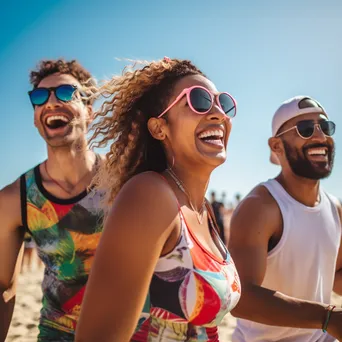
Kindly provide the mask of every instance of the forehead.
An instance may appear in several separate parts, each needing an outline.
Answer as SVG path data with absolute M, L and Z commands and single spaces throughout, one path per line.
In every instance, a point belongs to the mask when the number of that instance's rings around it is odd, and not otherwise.
M 301 121 L 308 120 L 312 121 L 317 122 L 324 120 L 328 120 L 328 118 L 325 114 L 319 113 L 308 113 L 310 114 L 306 114 L 300 115 L 290 120 L 286 123 L 286 127 L 294 126 L 295 125 L 299 122 Z
M 205 87 L 205 88 L 214 93 L 217 93 L 217 90 L 214 84 L 209 80 L 203 76 L 201 75 L 190 75 L 184 77 L 177 82 L 174 89 L 174 95 L 178 95 L 184 88 L 188 88 L 197 85 Z
M 65 84 L 69 84 L 78 86 L 79 87 L 81 86 L 79 82 L 78 82 L 76 78 L 69 74 L 65 74 L 55 73 L 44 78 L 38 85 L 38 87 L 55 87 L 59 85 Z

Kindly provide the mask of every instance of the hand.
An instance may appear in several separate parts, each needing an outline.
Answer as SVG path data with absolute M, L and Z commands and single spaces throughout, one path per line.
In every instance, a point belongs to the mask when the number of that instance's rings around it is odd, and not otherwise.
M 342 309 L 339 309 L 335 308 L 331 314 L 330 321 L 329 321 L 327 330 L 329 334 L 335 337 L 338 341 L 342 341 Z
M 3 300 L 6 304 L 7 303 L 12 299 L 14 298 L 16 294 L 17 282 L 18 278 L 16 276 L 16 278 L 12 283 L 10 287 L 2 293 Z

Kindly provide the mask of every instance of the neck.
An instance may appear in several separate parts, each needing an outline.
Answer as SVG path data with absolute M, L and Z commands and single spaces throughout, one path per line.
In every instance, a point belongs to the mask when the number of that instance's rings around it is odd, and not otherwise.
M 55 180 L 64 182 L 70 185 L 77 185 L 81 179 L 85 177 L 88 173 L 92 171 L 95 160 L 95 154 L 92 152 L 85 146 L 79 144 L 76 146 L 70 146 L 59 148 L 54 148 L 49 145 L 47 150 L 48 156 L 46 163 L 48 170 L 50 176 Z
M 182 167 L 177 167 L 176 165 L 170 168 L 177 177 L 182 183 L 191 199 L 193 206 L 198 210 L 202 208 L 203 202 L 207 189 L 210 177 L 210 174 L 200 176 L 199 173 L 195 173 L 190 171 L 186 168 Z
M 314 180 L 301 177 L 297 176 L 292 173 L 285 173 L 283 170 L 276 179 L 284 188 L 291 196 L 299 202 L 307 206 L 313 207 L 317 205 L 320 201 L 319 194 L 319 184 L 320 184 L 319 180 Z

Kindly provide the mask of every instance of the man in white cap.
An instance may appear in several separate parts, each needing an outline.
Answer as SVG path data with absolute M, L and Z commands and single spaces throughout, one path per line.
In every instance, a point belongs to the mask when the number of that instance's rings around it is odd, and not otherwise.
M 237 326 L 233 335 L 233 342 L 279 341 L 294 342 L 342 341 L 342 309 L 330 305 L 330 298 L 333 290 L 342 296 L 342 266 L 341 229 L 342 208 L 338 200 L 325 192 L 320 184 L 320 180 L 329 176 L 333 168 L 335 124 L 329 118 L 323 107 L 315 100 L 307 96 L 298 96 L 283 103 L 274 115 L 272 125 L 272 136 L 269 140 L 272 162 L 281 165 L 281 171 L 278 176 L 256 186 L 237 208 L 232 218 L 229 248 L 238 270 L 242 285 L 242 297 L 233 314 L 238 317 Z

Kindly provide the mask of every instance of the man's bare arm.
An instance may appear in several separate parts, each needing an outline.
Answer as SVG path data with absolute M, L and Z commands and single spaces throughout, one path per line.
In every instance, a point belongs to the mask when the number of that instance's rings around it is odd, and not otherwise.
M 4 341 L 6 337 L 12 316 L 15 302 L 15 293 L 17 276 L 20 270 L 21 262 L 21 257 L 18 258 L 19 252 L 23 244 L 24 230 L 19 228 L 22 224 L 21 219 L 20 194 L 20 184 L 19 180 L 0 190 L 0 278 L 0 341 Z
M 261 286 L 265 275 L 269 241 L 282 224 L 282 217 L 278 206 L 273 198 L 264 187 L 258 187 L 238 206 L 231 220 L 231 232 L 229 244 L 229 248 L 237 268 L 242 283 L 242 296 L 237 306 L 232 312 L 235 316 L 268 325 L 304 328 L 321 329 L 326 313 L 326 304 L 302 300 L 287 296 L 279 292 L 268 289 Z M 338 338 L 342 338 L 342 311 L 333 314 L 329 325 L 330 333 Z
M 342 296 L 342 236 L 340 246 L 339 253 L 337 258 L 336 269 L 334 284 L 334 293 L 335 291 L 338 295 Z M 340 219 L 341 224 L 342 226 L 342 205 L 338 200 L 337 207 Z

